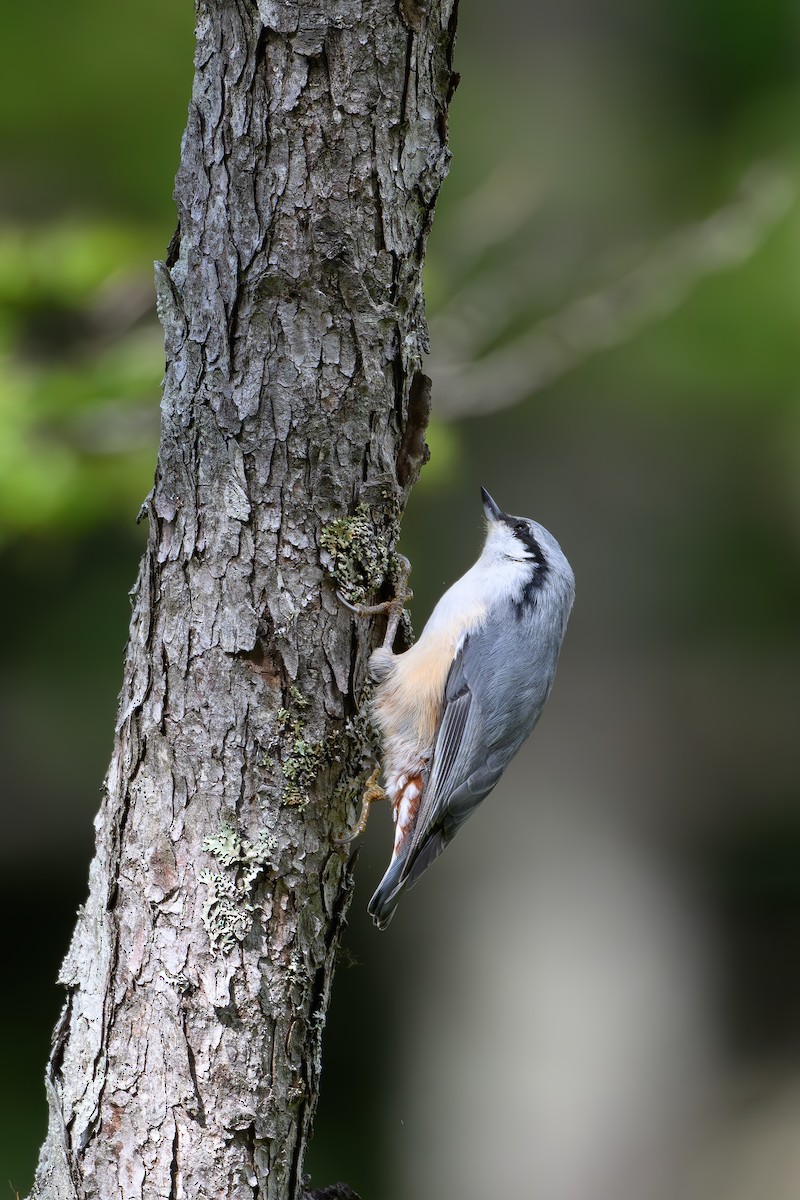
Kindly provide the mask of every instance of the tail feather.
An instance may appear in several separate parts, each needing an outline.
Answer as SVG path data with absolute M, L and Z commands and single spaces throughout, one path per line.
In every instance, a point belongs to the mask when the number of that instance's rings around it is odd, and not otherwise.
M 404 889 L 406 882 L 402 875 L 406 860 L 402 855 L 394 860 L 385 874 L 369 903 L 367 910 L 376 925 L 380 929 L 385 929 L 394 914 L 400 895 Z
M 404 886 L 413 887 L 419 878 L 443 851 L 452 838 L 446 836 L 445 832 L 441 827 L 432 831 L 422 844 L 407 866 L 404 879 Z
M 437 829 L 426 839 L 410 861 L 407 853 L 399 855 L 390 866 L 369 903 L 367 911 L 379 929 L 385 929 L 393 916 L 403 891 L 414 886 L 421 875 L 441 853 L 450 839 L 446 838 L 442 829 Z

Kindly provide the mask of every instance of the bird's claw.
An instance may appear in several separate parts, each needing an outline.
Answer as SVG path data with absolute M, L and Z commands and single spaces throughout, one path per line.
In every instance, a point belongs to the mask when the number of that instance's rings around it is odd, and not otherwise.
M 388 648 L 392 648 L 405 604 L 413 598 L 413 592 L 406 586 L 411 569 L 411 564 L 405 556 L 397 554 L 395 560 L 397 565 L 396 594 L 392 599 L 373 605 L 355 604 L 347 600 L 337 588 L 335 593 L 339 602 L 357 617 L 366 617 L 388 613 L 387 627 L 383 645 Z
M 362 797 L 362 806 L 358 821 L 349 834 L 335 839 L 336 843 L 340 845 L 346 845 L 352 842 L 365 831 L 372 804 L 387 798 L 386 791 L 377 783 L 380 773 L 380 767 L 376 767 L 371 774 Z
M 395 597 L 391 599 L 374 605 L 354 604 L 346 599 L 337 589 L 335 595 L 341 604 L 358 617 L 364 617 L 383 614 L 392 611 L 399 605 L 401 610 L 407 600 L 413 598 L 413 592 L 405 592 L 403 598 Z

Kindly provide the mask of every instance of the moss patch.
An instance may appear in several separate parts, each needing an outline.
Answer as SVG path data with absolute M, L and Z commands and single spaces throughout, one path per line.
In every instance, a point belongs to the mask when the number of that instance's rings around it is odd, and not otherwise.
M 391 547 L 396 536 L 396 522 L 392 520 L 389 527 L 376 528 L 369 506 L 362 501 L 357 507 L 353 516 L 336 519 L 323 528 L 320 543 L 324 554 L 323 563 L 332 575 L 343 598 L 353 604 L 364 603 L 378 591 L 389 573 L 392 556 Z

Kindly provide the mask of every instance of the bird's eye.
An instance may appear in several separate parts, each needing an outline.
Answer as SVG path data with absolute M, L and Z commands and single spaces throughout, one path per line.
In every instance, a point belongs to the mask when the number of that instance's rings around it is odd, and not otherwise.
M 525 522 L 521 520 L 514 521 L 514 528 L 515 532 L 520 533 L 525 533 L 527 530 L 527 526 Z

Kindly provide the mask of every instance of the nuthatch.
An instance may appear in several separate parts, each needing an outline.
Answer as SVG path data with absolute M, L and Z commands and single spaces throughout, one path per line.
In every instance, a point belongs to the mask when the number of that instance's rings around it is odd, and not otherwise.
M 363 830 L 370 804 L 385 794 L 391 802 L 396 829 L 391 862 L 367 909 L 379 928 L 387 927 L 405 887 L 412 887 L 492 789 L 539 719 L 551 688 L 574 595 L 574 574 L 554 537 L 534 520 L 506 515 L 482 488 L 487 534 L 480 558 L 440 599 L 414 646 L 397 656 L 391 650 L 404 597 L 372 608 L 352 608 L 360 614 L 390 610 L 386 642 L 370 656 L 370 671 L 376 682 L 372 716 L 382 737 L 384 790 L 376 786 L 377 770 L 370 781 L 356 833 Z

